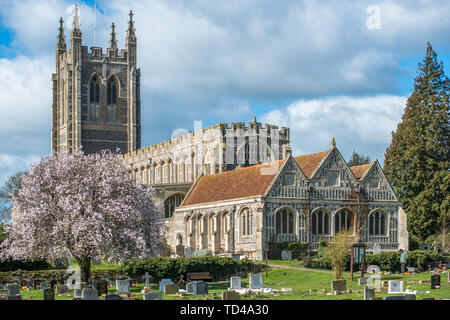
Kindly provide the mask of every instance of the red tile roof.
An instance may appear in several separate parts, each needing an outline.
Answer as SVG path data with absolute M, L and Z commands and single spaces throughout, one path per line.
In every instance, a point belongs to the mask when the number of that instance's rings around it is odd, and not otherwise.
M 201 177 L 193 187 L 182 205 L 187 206 L 204 203 L 208 203 L 247 197 L 264 195 L 274 178 L 278 173 L 285 160 L 285 159 L 273 162 L 278 165 L 278 170 L 269 174 L 263 174 L 262 170 L 269 170 L 267 164 L 263 164 L 240 168 L 233 170 L 211 175 Z
M 303 155 L 295 157 L 294 159 L 297 163 L 307 178 L 311 178 L 312 175 L 316 170 L 324 158 L 329 154 L 330 150 L 328 150 L 323 152 Z
M 352 172 L 356 179 L 361 179 L 369 168 L 371 167 L 372 163 L 368 164 L 365 164 L 361 165 L 353 166 L 350 168 Z

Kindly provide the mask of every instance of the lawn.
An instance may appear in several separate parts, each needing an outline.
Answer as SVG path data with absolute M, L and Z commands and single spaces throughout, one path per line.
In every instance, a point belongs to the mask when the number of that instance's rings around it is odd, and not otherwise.
M 304 270 L 292 269 L 299 266 L 297 261 L 275 261 L 273 260 L 268 263 L 274 265 L 278 265 L 281 267 L 271 267 L 267 277 L 265 272 L 263 273 L 264 277 L 264 286 L 274 289 L 293 288 L 293 292 L 279 292 L 275 294 L 245 294 L 240 296 L 241 300 L 262 300 L 266 299 L 275 300 L 339 300 L 344 299 L 363 300 L 363 286 L 358 284 L 359 273 L 354 273 L 354 279 L 350 282 L 350 273 L 345 273 L 344 277 L 347 281 L 347 289 L 351 289 L 351 293 L 347 293 L 335 295 L 331 292 L 331 283 L 334 275 L 330 272 L 320 272 L 314 269 Z M 441 274 L 441 289 L 430 289 L 430 273 L 420 273 L 413 275 L 402 275 L 398 274 L 386 275 L 381 275 L 381 280 L 404 280 L 404 289 L 409 287 L 420 292 L 430 291 L 430 294 L 417 294 L 417 300 L 433 297 L 441 299 L 450 298 L 450 284 L 447 280 L 447 274 Z M 194 296 L 192 294 L 178 295 L 163 295 L 164 300 L 184 299 L 189 300 L 221 299 L 221 293 L 229 287 L 229 281 L 224 281 L 220 282 L 210 282 L 209 294 Z M 22 300 L 42 300 L 43 294 L 41 290 L 21 290 Z M 131 287 L 130 292 L 133 299 L 142 299 L 141 291 L 145 284 L 137 284 L 136 287 Z M 388 296 L 386 286 L 375 292 L 375 297 L 383 297 Z M 118 267 L 114 265 L 104 264 L 93 266 L 93 269 L 100 270 L 103 268 L 113 269 Z M 55 300 L 67 300 L 71 298 L 73 294 L 58 295 Z M 248 287 L 248 278 L 242 280 L 242 285 Z M 111 286 L 108 291 L 110 294 L 115 292 L 115 286 Z M 158 290 L 158 284 L 152 284 L 153 289 Z M 280 268 L 286 266 L 291 268 Z M 420 284 L 421 280 L 426 282 Z

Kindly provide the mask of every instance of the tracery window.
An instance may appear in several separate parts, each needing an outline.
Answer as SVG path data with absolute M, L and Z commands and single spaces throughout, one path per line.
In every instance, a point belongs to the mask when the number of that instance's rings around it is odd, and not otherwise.
M 173 195 L 167 198 L 164 203 L 165 213 L 165 218 L 171 218 L 176 207 L 178 207 L 181 203 L 183 199 L 184 196 L 181 194 L 175 194 L 177 195 Z
M 293 234 L 294 232 L 294 213 L 286 209 L 281 209 L 283 210 L 278 211 L 276 215 L 276 233 L 279 234 Z
M 335 229 L 335 233 L 339 233 L 339 232 L 344 230 L 347 231 L 351 231 L 353 226 L 353 213 L 347 210 L 342 210 L 337 213 L 336 213 L 334 221 Z
M 330 215 L 329 213 L 324 211 L 325 210 L 318 210 L 312 214 L 311 221 L 312 234 L 315 235 L 329 235 L 330 233 Z
M 248 208 L 246 208 L 242 210 L 240 215 L 241 225 L 241 235 L 244 236 L 248 236 L 252 234 L 252 216 Z
M 387 220 L 386 215 L 382 212 L 378 210 L 369 215 L 368 220 L 368 227 L 369 235 L 376 236 L 383 236 L 387 234 Z

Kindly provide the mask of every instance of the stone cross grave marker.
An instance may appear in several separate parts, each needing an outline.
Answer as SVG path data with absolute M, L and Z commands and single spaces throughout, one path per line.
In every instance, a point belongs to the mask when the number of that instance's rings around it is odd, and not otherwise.
M 144 300 L 162 300 L 162 296 L 161 292 L 157 291 L 152 291 L 144 294 L 143 299 Z
M 165 295 L 174 294 L 178 293 L 179 288 L 177 284 L 166 284 L 164 287 L 164 293 Z
M 364 300 L 370 300 L 375 297 L 375 290 L 373 287 L 372 289 L 367 287 L 366 285 L 364 288 Z
M 145 272 L 145 285 L 144 289 L 150 289 L 150 281 L 151 277 L 148 272 Z
M 431 275 L 431 289 L 436 289 L 440 288 L 440 284 L 441 276 L 436 274 L 437 275 Z
M 284 260 L 291 260 L 292 258 L 292 251 L 288 250 L 285 250 L 281 251 L 281 259 Z
M 161 279 L 161 280 L 159 284 L 159 290 L 164 291 L 164 286 L 168 284 L 173 284 L 173 281 L 170 279 Z
M 116 280 L 116 290 L 117 294 L 129 294 L 130 290 L 130 281 L 127 279 L 123 279 L 125 280 Z
M 250 272 L 249 283 L 249 288 L 252 290 L 259 290 L 263 288 L 263 280 L 262 273 L 256 274 L 251 274 Z
M 229 290 L 236 290 L 234 289 L 240 290 L 242 288 L 241 279 L 239 276 L 234 276 L 230 278 L 230 286 Z
M 98 291 L 94 288 L 84 288 L 82 291 L 82 299 L 85 300 L 98 300 Z
M 388 287 L 388 294 L 404 293 L 403 292 L 403 287 L 404 281 L 393 280 L 389 280 Z

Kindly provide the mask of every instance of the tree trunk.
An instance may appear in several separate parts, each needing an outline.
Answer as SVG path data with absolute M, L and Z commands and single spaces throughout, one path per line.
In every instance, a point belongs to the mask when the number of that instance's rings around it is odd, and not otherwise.
M 89 257 L 83 257 L 79 258 L 76 258 L 76 260 L 80 267 L 81 275 L 81 281 L 87 283 L 89 279 L 90 269 L 91 262 L 91 258 Z

